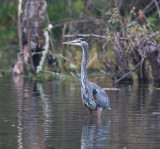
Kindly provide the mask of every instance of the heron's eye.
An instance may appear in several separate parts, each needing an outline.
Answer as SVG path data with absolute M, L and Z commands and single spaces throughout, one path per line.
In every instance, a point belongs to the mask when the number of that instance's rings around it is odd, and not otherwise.
M 78 39 L 82 42 L 87 41 L 85 39 L 81 38 Z

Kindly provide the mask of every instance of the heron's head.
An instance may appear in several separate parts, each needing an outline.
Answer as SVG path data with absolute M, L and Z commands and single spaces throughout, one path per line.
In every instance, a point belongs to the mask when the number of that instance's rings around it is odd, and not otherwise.
M 74 45 L 83 47 L 81 46 L 86 45 L 87 45 L 87 43 L 85 39 L 81 38 L 74 40 L 62 43 L 63 44 Z

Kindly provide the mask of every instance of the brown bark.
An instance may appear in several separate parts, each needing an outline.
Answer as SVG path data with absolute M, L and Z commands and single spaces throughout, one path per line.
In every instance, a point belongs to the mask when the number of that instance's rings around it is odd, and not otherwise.
M 149 81 L 149 73 L 147 69 L 146 63 L 145 59 L 144 61 L 140 66 L 137 72 L 138 80 L 139 83 L 148 83 Z
M 113 48 L 113 51 L 115 55 L 116 62 L 117 68 L 116 72 L 117 78 L 119 78 L 126 73 L 129 72 L 128 62 L 127 61 L 126 57 L 124 53 L 124 51 L 121 45 L 120 44 L 119 40 L 118 40 L 117 36 L 115 36 Z M 131 75 L 129 75 L 124 79 L 129 80 L 131 81 L 132 80 Z
M 0 74 L 4 75 L 5 74 L 3 69 L 1 65 L 0 66 Z
M 154 83 L 159 84 L 160 82 L 160 45 L 155 42 L 156 41 L 152 41 L 148 40 L 150 41 L 146 41 L 146 44 L 144 48 L 146 52 L 147 57 L 150 62 L 152 70 L 152 75 Z
M 137 69 L 136 74 L 137 72 L 138 82 L 141 83 L 148 83 L 149 81 L 149 70 L 147 68 L 148 64 L 147 66 L 146 59 L 144 59 L 143 63 L 140 65 L 139 69 Z M 145 58 L 144 53 L 143 55 L 141 52 L 141 54 L 137 51 L 140 49 L 136 48 L 135 47 L 134 51 L 132 51 L 131 55 L 132 59 L 132 63 L 133 65 L 137 65 L 137 63 L 138 63 L 143 59 L 141 58 Z M 140 47 L 142 48 L 141 45 Z

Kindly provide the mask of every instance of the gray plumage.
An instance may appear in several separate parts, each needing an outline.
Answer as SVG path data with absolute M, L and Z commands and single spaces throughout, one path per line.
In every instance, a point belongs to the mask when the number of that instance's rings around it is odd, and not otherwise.
M 86 68 L 88 55 L 88 43 L 84 40 L 86 39 L 81 38 L 79 39 L 78 39 L 71 41 L 62 43 L 65 44 L 69 44 L 74 45 L 81 46 L 83 51 L 82 59 L 81 70 L 81 92 L 82 100 L 83 104 L 89 108 L 91 110 L 96 110 L 97 108 L 97 106 L 103 107 L 105 109 L 111 109 L 110 106 L 110 102 L 108 97 L 106 93 L 101 87 L 94 83 L 88 81 L 87 72 Z

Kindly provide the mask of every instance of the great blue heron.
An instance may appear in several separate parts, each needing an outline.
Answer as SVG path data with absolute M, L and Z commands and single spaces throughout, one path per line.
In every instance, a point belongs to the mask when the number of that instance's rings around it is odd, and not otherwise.
M 66 44 L 79 46 L 82 47 L 83 53 L 82 57 L 81 72 L 81 91 L 82 101 L 85 106 L 87 106 L 87 107 L 89 111 L 89 116 L 93 115 L 92 114 L 92 111 L 95 110 L 97 111 L 97 115 L 99 119 L 101 117 L 101 113 L 103 109 L 111 109 L 110 106 L 110 102 L 108 97 L 106 93 L 101 87 L 94 83 L 88 81 L 87 72 L 86 68 L 88 55 L 88 44 L 85 39 L 81 38 L 75 40 L 62 43 L 62 44 Z

